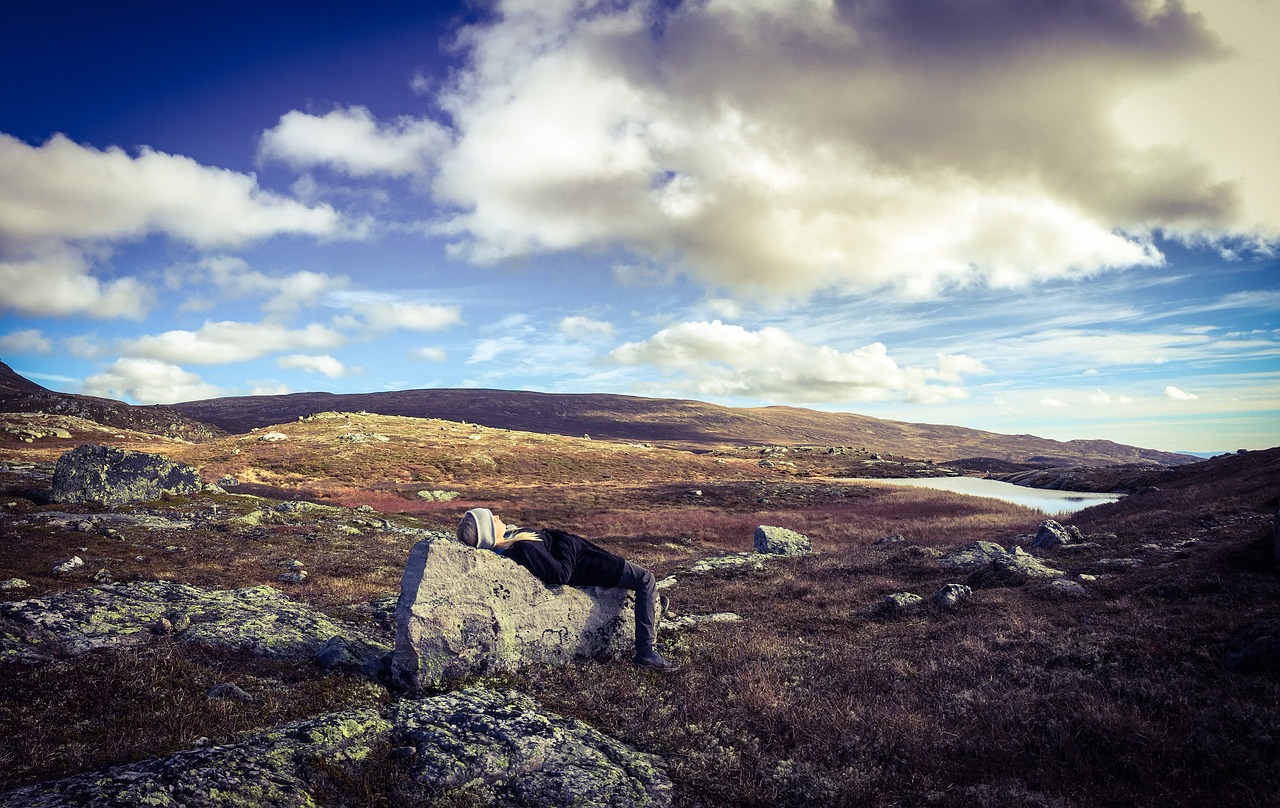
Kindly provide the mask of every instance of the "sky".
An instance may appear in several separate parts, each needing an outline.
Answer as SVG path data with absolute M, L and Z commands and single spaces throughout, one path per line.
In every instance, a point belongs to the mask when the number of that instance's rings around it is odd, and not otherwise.
M 733 406 L 787 405 L 1062 439 L 1102 439 L 1173 451 L 1220 452 L 1280 445 L 1280 8 L 1280 0 L 499 0 L 492 2 L 142 2 L 19 3 L 0 26 L 0 361 L 50 389 L 149 404 L 238 395 L 469 387 L 690 398 Z

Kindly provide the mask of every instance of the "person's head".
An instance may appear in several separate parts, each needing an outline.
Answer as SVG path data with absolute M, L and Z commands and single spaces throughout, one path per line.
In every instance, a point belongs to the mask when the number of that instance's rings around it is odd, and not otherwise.
M 506 529 L 505 525 L 498 516 L 488 509 L 484 508 L 473 508 L 465 513 L 458 526 L 457 536 L 460 541 L 478 549 L 493 549 L 503 537 Z

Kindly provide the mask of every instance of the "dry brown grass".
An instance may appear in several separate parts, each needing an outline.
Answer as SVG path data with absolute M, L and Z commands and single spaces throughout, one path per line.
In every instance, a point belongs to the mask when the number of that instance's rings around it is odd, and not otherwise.
M 1180 485 L 1077 515 L 1073 521 L 1099 542 L 1095 549 L 1054 559 L 1074 572 L 1097 573 L 1086 599 L 1057 598 L 1043 586 L 979 590 L 960 613 L 885 622 L 869 612 L 886 594 L 907 590 L 925 596 L 965 575 L 937 565 L 940 552 L 980 539 L 1004 543 L 1033 530 L 1043 516 L 1021 508 L 928 490 L 880 488 L 857 481 L 788 476 L 750 463 L 562 438 L 530 442 L 497 430 L 446 429 L 364 420 L 358 431 L 387 433 L 391 442 L 334 447 L 342 423 L 289 424 L 290 443 L 269 445 L 238 438 L 179 450 L 213 479 L 225 473 L 332 504 L 373 504 L 401 524 L 450 528 L 466 508 L 484 504 L 524 524 L 566 526 L 681 581 L 672 594 L 677 614 L 738 613 L 743 619 L 661 638 L 686 669 L 666 678 L 617 663 L 528 668 L 502 680 L 668 761 L 680 805 L 1264 806 L 1280 791 L 1280 674 L 1230 674 L 1222 664 L 1226 638 L 1239 627 L 1278 613 L 1280 578 L 1271 567 L 1269 538 L 1279 489 L 1264 467 L 1253 484 Z M 45 666 L 0 668 L 0 788 L 172 750 L 204 735 L 216 740 L 290 718 L 388 698 L 347 677 L 161 645 Z M 6 535 L 0 577 L 26 577 L 36 594 L 87 584 L 96 567 L 59 579 L 48 569 L 76 548 L 108 563 L 115 577 L 167 577 L 203 586 L 230 587 L 267 583 L 329 610 L 394 592 L 412 538 L 324 516 L 238 528 L 220 518 L 256 508 L 241 497 L 208 495 L 146 507 L 195 516 L 197 527 L 175 534 L 122 530 L 113 535 L 44 527 Z M 811 535 L 818 555 L 771 563 L 765 572 L 689 574 L 689 559 L 749 549 L 756 524 L 778 524 Z M 359 771 L 333 770 L 320 786 L 329 804 L 437 804 L 375 761 Z M 48 511 L 30 480 L 12 478 L 3 497 L 18 512 Z M 218 681 L 235 681 L 263 700 L 247 707 L 202 699 Z M 302 559 L 313 578 L 300 587 L 277 582 L 281 561 Z M 461 495 L 451 502 L 421 502 L 421 488 L 447 488 Z M 1136 568 L 1104 567 L 1114 557 L 1139 557 Z M 877 547 L 873 541 L 896 532 L 909 542 Z M 519 467 L 523 476 L 507 480 L 497 469 Z

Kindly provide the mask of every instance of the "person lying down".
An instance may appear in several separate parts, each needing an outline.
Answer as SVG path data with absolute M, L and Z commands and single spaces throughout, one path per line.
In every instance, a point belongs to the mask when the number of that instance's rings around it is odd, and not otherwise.
M 521 565 L 547 585 L 591 586 L 632 590 L 636 596 L 635 619 L 635 666 L 660 672 L 673 672 L 679 669 L 678 663 L 666 660 L 656 648 L 657 598 L 655 579 L 651 572 L 579 536 L 554 528 L 532 529 L 508 525 L 488 508 L 473 508 L 465 513 L 458 526 L 457 536 L 460 541 L 475 548 L 491 550 Z

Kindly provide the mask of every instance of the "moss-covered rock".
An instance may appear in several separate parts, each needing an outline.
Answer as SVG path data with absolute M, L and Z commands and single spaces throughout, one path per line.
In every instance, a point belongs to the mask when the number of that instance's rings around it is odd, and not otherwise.
M 391 648 L 354 627 L 332 619 L 270 587 L 262 586 L 235 590 L 208 590 L 168 581 L 143 581 L 108 584 L 20 601 L 0 603 L 0 658 L 34 661 L 55 656 L 73 656 L 100 648 L 119 648 L 145 644 L 161 634 L 171 634 L 179 641 L 247 650 L 260 656 L 312 656 L 335 635 L 387 651 Z
M 495 806 L 669 806 L 672 787 L 657 757 L 637 751 L 583 723 L 543 711 L 530 698 L 513 692 L 475 688 L 432 698 L 402 701 L 384 710 L 369 708 L 348 710 L 290 723 L 232 744 L 194 749 L 169 756 L 39 784 L 0 794 L 0 805 L 28 808 L 136 805 L 205 807 L 312 806 L 319 804 L 318 792 L 331 782 L 333 766 L 357 775 L 361 769 L 398 774 L 415 789 L 446 801 L 451 793 Z
M 112 505 L 155 499 L 167 493 L 181 495 L 198 493 L 204 484 L 194 468 L 157 455 L 90 444 L 81 446 L 62 454 L 55 467 L 51 495 L 52 501 L 62 503 L 97 503 Z

